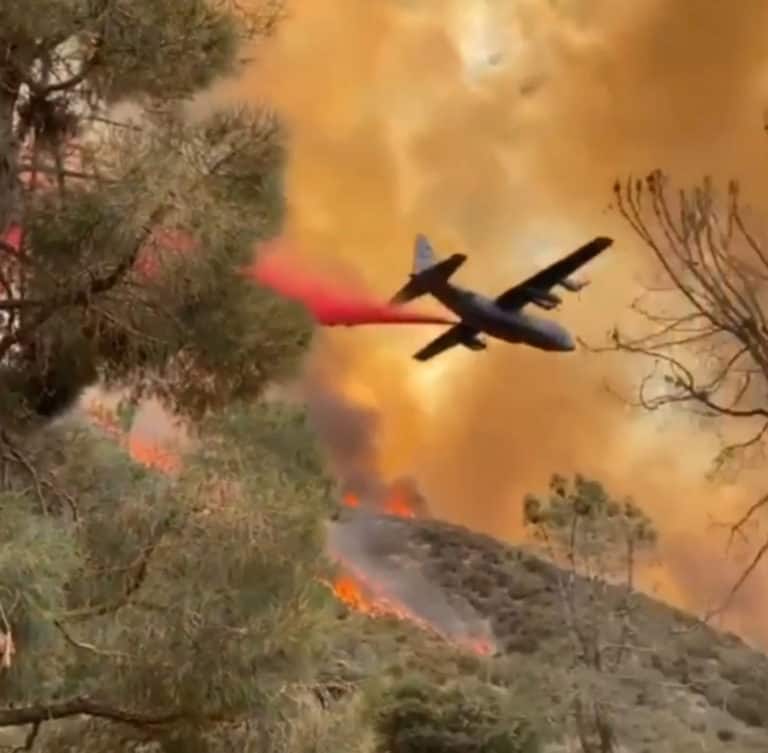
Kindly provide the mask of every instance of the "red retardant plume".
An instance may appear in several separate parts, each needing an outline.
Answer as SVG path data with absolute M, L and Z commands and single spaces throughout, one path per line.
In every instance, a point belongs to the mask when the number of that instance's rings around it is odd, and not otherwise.
M 258 256 L 254 264 L 242 271 L 250 278 L 286 298 L 302 303 L 318 323 L 325 326 L 352 326 L 389 323 L 438 324 L 452 325 L 457 321 L 431 314 L 407 310 L 401 306 L 379 301 L 360 289 L 350 289 L 342 283 L 318 275 L 300 267 L 300 262 L 280 253 L 263 253 Z

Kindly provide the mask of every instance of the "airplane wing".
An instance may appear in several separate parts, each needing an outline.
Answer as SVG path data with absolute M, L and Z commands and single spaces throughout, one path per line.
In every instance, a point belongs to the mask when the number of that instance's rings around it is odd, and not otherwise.
M 480 331 L 460 323 L 452 327 L 431 341 L 414 355 L 413 358 L 420 361 L 426 361 L 453 347 L 463 344 L 476 349 L 477 345 L 472 344 L 475 337 Z
M 614 240 L 606 237 L 597 237 L 567 256 L 561 259 L 535 274 L 523 282 L 509 289 L 497 297 L 495 302 L 501 309 L 518 309 L 534 300 L 533 291 L 547 291 L 554 286 L 563 283 L 568 277 L 611 245 Z

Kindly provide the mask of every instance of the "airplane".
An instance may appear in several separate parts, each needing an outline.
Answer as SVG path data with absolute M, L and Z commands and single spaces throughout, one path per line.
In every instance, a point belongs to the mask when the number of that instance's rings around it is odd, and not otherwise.
M 460 321 L 414 354 L 413 359 L 426 361 L 459 344 L 475 352 L 486 349 L 486 342 L 478 336 L 482 333 L 512 343 L 520 343 L 546 351 L 568 352 L 575 350 L 575 343 L 567 330 L 557 323 L 523 312 L 524 307 L 531 303 L 545 310 L 555 309 L 563 300 L 550 289 L 558 285 L 571 292 L 577 292 L 589 283 L 572 280 L 569 276 L 612 244 L 613 238 L 596 237 L 575 251 L 492 299 L 473 291 L 452 284 L 449 279 L 466 260 L 466 255 L 457 253 L 439 261 L 426 235 L 417 234 L 414 244 L 413 268 L 408 281 L 389 301 L 393 304 L 401 304 L 429 293 L 459 317 Z

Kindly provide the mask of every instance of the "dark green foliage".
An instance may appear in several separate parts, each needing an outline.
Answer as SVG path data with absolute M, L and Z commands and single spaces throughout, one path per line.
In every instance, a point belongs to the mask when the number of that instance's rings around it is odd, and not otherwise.
M 24 430 L 30 416 L 54 417 L 68 408 L 84 388 L 100 377 L 109 384 L 129 385 L 136 394 L 156 394 L 174 409 L 197 418 L 234 400 L 256 397 L 268 382 L 294 372 L 310 338 L 310 320 L 298 306 L 280 301 L 242 276 L 241 269 L 252 260 L 257 242 L 280 232 L 283 204 L 281 176 L 285 156 L 280 125 L 270 112 L 239 107 L 210 111 L 203 117 L 191 117 L 184 103 L 215 78 L 231 71 L 248 20 L 226 3 L 201 0 L 45 0 L 34 7 L 14 1 L 0 9 L 0 50 L 6 49 L 5 63 L 0 65 L 0 128 L 11 129 L 13 115 L 19 118 L 17 149 L 7 155 L 25 182 L 13 196 L 0 199 L 12 205 L 11 217 L 23 220 L 25 262 L 7 270 L 19 305 L 0 328 L 0 414 L 8 427 Z M 112 107 L 116 99 L 130 101 L 125 113 Z M 268 2 L 267 17 L 275 16 L 274 3 Z M 33 92 L 26 97 L 22 82 Z
M 1 497 L 2 553 L 0 557 L 1 600 L 17 641 L 19 658 L 5 675 L 0 694 L 3 704 L 38 704 L 54 697 L 97 696 L 101 702 L 149 712 L 179 708 L 202 722 L 210 715 L 234 718 L 251 712 L 266 721 L 292 706 L 285 687 L 310 679 L 314 663 L 325 650 L 326 621 L 332 619 L 331 596 L 318 580 L 331 572 L 323 554 L 322 522 L 330 508 L 329 487 L 303 416 L 278 404 L 222 412 L 202 427 L 203 440 L 187 459 L 183 475 L 173 481 L 136 466 L 115 446 L 74 425 L 51 429 L 26 451 L 44 487 L 40 495 L 26 483 L 23 467 L 13 471 L 20 481 Z M 77 517 L 50 514 L 65 493 L 76 505 Z M 46 487 L 55 478 L 56 490 Z
M 87 66 L 89 88 L 110 101 L 146 96 L 166 98 L 191 94 L 210 83 L 215 77 L 233 71 L 238 44 L 238 23 L 235 17 L 206 0 L 40 0 L 31 5 L 24 0 L 9 0 L 3 3 L 0 15 L 4 36 L 13 39 L 18 48 L 16 54 L 21 65 L 31 63 L 40 39 L 50 42 L 69 40 L 77 41 L 84 48 L 77 63 Z
M 99 374 L 109 382 L 130 382 L 162 397 L 176 409 L 198 416 L 233 399 L 257 395 L 267 382 L 293 372 L 309 340 L 309 321 L 299 306 L 281 301 L 245 278 L 240 271 L 252 258 L 255 240 L 276 229 L 280 206 L 277 178 L 283 154 L 273 120 L 236 110 L 189 127 L 176 122 L 170 146 L 158 133 L 120 143 L 135 155 L 124 167 L 121 180 L 96 189 L 77 187 L 61 198 L 46 193 L 36 197 L 28 228 L 28 244 L 35 252 L 35 263 L 26 282 L 30 299 L 48 300 L 86 289 L 94 277 L 107 278 L 128 260 L 131 268 L 109 289 L 78 305 L 64 305 L 35 331 L 4 377 L 38 408 L 42 394 L 71 396 Z M 165 226 L 191 248 L 181 251 L 153 248 L 146 229 L 152 215 L 168 217 Z M 219 138 L 216 170 L 201 179 L 199 159 L 215 149 L 213 138 Z M 236 161 L 245 178 L 228 169 L 228 160 Z
M 17 708 L 42 721 L 61 712 L 69 721 L 44 725 L 44 749 L 118 749 L 130 737 L 155 739 L 168 750 L 214 750 L 238 739 L 228 721 L 250 723 L 243 747 L 289 753 L 300 709 L 312 708 L 315 665 L 325 653 L 333 599 L 320 581 L 330 577 L 321 525 L 331 507 L 331 490 L 302 413 L 260 400 L 267 385 L 295 373 L 312 332 L 305 312 L 253 284 L 242 273 L 259 242 L 280 232 L 283 207 L 281 176 L 285 155 L 280 125 L 270 112 L 232 107 L 192 117 L 187 104 L 216 78 L 234 71 L 242 35 L 258 30 L 259 3 L 249 3 L 255 18 L 245 19 L 237 4 L 214 0 L 44 0 L 32 4 L 11 0 L 0 8 L 0 133 L 14 181 L 0 185 L 3 235 L 9 219 L 22 225 L 21 261 L 3 246 L 3 295 L 9 316 L 0 323 L 0 639 L 11 633 L 17 650 L 9 666 L 0 667 L 1 726 L 13 725 Z M 127 392 L 121 423 L 126 430 L 137 398 L 151 393 L 191 420 L 192 447 L 178 477 L 166 477 L 137 466 L 120 447 L 70 416 L 53 423 L 96 381 Z M 66 703 L 82 697 L 100 705 L 84 724 Z M 167 718 L 163 724 L 146 726 L 148 714 Z M 272 18 L 276 3 L 265 0 Z
M 470 679 L 440 687 L 422 677 L 410 677 L 399 682 L 375 699 L 374 712 L 382 749 L 390 753 L 537 753 L 541 750 L 537 736 L 524 719 L 515 718 L 509 706 L 509 695 L 501 689 Z

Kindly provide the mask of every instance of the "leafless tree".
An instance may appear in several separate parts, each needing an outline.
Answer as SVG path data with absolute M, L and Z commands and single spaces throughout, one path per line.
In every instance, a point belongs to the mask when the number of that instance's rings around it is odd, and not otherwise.
M 600 676 L 616 676 L 629 663 L 630 655 L 644 649 L 638 646 L 633 617 L 636 605 L 635 576 L 636 561 L 639 554 L 654 549 L 656 533 L 651 521 L 631 499 L 614 500 L 599 483 L 577 475 L 572 483 L 557 474 L 551 479 L 548 497 L 527 496 L 524 502 L 525 523 L 545 556 L 563 567 L 556 571 L 555 579 L 564 626 L 571 644 L 573 665 L 570 669 L 570 678 L 573 683 L 573 696 L 569 706 L 582 753 L 616 753 L 619 747 L 615 725 L 616 708 L 593 678 Z
M 693 188 L 673 191 L 666 176 L 658 170 L 644 179 L 615 183 L 614 190 L 618 211 L 654 258 L 658 276 L 632 304 L 637 324 L 635 333 L 613 329 L 608 346 L 591 350 L 616 351 L 636 356 L 650 364 L 629 402 L 649 412 L 678 407 L 694 414 L 721 434 L 722 446 L 714 460 L 713 472 L 741 469 L 763 458 L 768 428 L 768 255 L 755 230 L 748 227 L 737 182 L 732 182 L 721 199 L 709 178 Z M 768 493 L 758 497 L 731 527 L 732 535 L 744 535 L 745 527 L 768 502 Z M 768 550 L 768 540 L 758 548 L 727 600 L 731 599 Z

